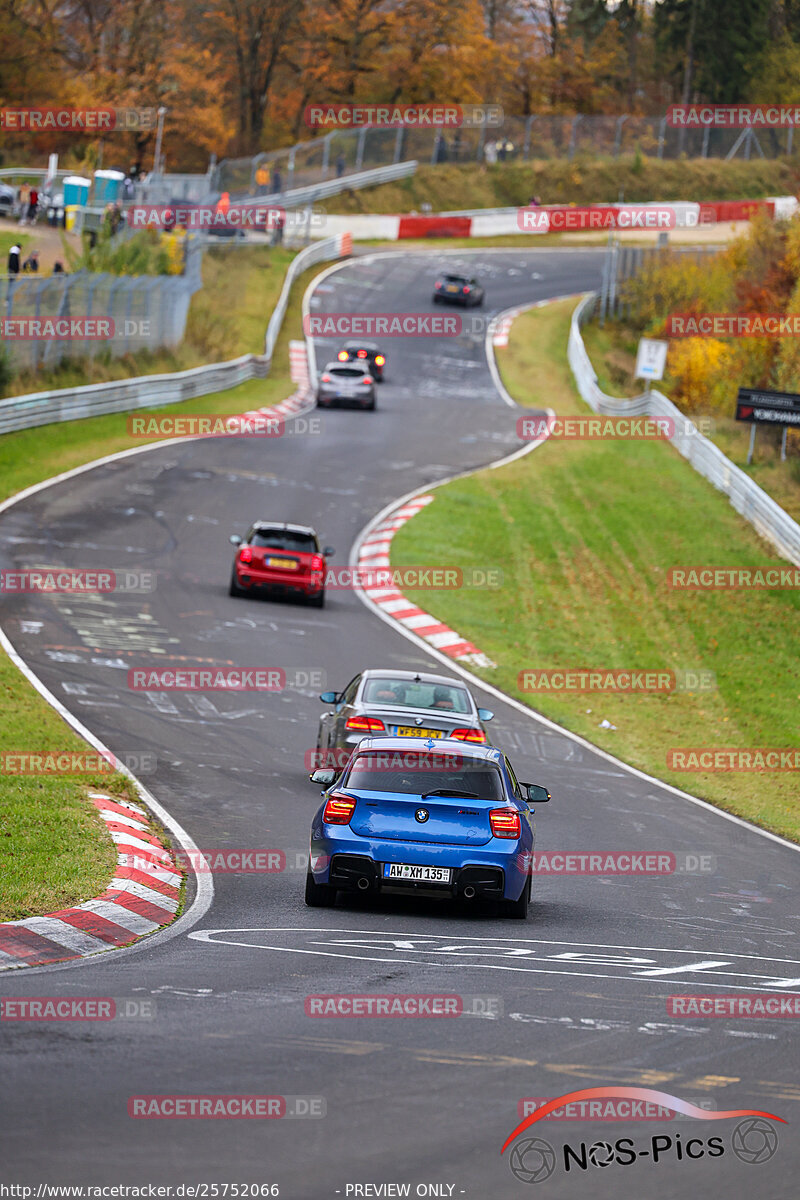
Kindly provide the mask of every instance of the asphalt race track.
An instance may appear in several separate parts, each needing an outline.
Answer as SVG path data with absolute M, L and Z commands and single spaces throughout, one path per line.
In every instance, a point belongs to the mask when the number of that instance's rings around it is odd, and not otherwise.
M 319 793 L 306 779 L 304 756 L 315 748 L 320 689 L 341 688 L 364 666 L 441 667 L 367 609 L 353 592 L 330 592 L 326 608 L 229 598 L 230 535 L 260 516 L 312 524 L 343 565 L 361 528 L 391 500 L 461 470 L 487 464 L 518 449 L 514 412 L 493 387 L 481 332 L 458 338 L 392 340 L 376 413 L 322 412 L 320 435 L 184 441 L 113 462 L 46 489 L 0 516 L 0 566 L 155 567 L 159 586 L 147 596 L 9 598 L 2 626 L 46 687 L 119 756 L 155 752 L 159 766 L 143 781 L 201 848 L 279 848 L 288 856 L 282 874 L 218 874 L 212 907 L 188 932 L 68 967 L 2 973 L 2 996 L 110 996 L 155 1001 L 153 1020 L 1 1024 L 4 1107 L 0 1124 L 0 1181 L 70 1184 L 278 1183 L 282 1197 L 310 1200 L 403 1192 L 354 1190 L 354 1185 L 411 1184 L 410 1195 L 588 1197 L 795 1196 L 800 1153 L 791 1131 L 798 1091 L 789 1020 L 680 1019 L 667 1014 L 668 995 L 800 990 L 795 851 L 622 768 L 500 701 L 477 696 L 497 713 L 492 730 L 522 778 L 549 786 L 553 804 L 537 811 L 538 850 L 629 850 L 707 857 L 706 870 L 656 877 L 553 877 L 536 879 L 527 923 L 426 901 L 341 902 L 331 911 L 303 905 L 304 852 Z M 519 1121 L 518 1100 L 619 1084 L 652 1088 L 718 1109 L 760 1108 L 787 1119 L 770 1161 L 745 1163 L 731 1148 L 735 1121 L 546 1121 L 527 1132 L 552 1144 L 560 1163 L 541 1183 L 520 1182 L 499 1150 Z M 431 285 L 441 259 L 434 250 L 357 258 L 325 278 L 311 311 L 432 312 Z M 487 312 L 598 286 L 601 251 L 474 251 L 447 258 L 468 266 L 487 286 Z M 126 1113 L 129 1096 L 171 1093 L 276 1095 L 323 1099 L 326 1116 L 275 1120 L 133 1120 Z M 143 693 L 127 690 L 127 667 L 208 663 L 282 667 L 298 686 L 280 694 Z M 307 994 L 336 993 L 454 993 L 473 998 L 476 1015 L 449 1019 L 314 1019 L 304 1013 Z M 632 1137 L 637 1161 L 563 1170 L 560 1147 Z M 721 1156 L 677 1157 L 677 1137 L 723 1140 Z M 673 1138 L 656 1162 L 650 1148 L 654 1134 Z M 318 363 L 336 346 L 317 345 Z

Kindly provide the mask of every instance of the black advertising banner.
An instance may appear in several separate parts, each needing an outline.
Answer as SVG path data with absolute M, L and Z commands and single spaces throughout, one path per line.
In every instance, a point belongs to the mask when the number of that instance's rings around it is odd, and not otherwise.
M 737 401 L 736 420 L 755 423 L 800 427 L 800 394 L 741 388 L 738 392 Z

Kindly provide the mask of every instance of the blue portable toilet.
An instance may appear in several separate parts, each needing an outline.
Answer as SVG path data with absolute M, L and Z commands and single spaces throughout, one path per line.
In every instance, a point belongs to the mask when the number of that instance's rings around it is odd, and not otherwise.
M 91 182 L 90 179 L 78 176 L 67 176 L 63 181 L 64 207 L 75 205 L 85 205 L 87 201 Z
M 95 189 L 94 194 L 94 206 L 100 206 L 120 200 L 122 193 L 122 184 L 125 177 L 123 172 L 111 169 L 109 170 L 98 170 L 94 172 Z

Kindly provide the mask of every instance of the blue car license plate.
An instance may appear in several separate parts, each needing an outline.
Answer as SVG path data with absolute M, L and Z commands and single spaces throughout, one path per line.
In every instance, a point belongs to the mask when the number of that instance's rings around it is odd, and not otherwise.
M 452 872 L 450 868 L 409 864 L 387 863 L 383 867 L 383 879 L 390 880 L 413 881 L 447 885 L 451 883 Z

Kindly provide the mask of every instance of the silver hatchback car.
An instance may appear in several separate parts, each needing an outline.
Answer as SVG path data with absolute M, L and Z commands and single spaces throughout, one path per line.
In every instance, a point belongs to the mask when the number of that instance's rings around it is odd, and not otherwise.
M 359 361 L 338 362 L 334 361 L 327 364 L 319 377 L 316 399 L 318 407 L 329 407 L 335 404 L 346 404 L 372 411 L 376 406 L 375 377 L 371 374 L 369 366 Z
M 356 675 L 342 692 L 321 693 L 320 700 L 331 708 L 321 716 L 317 741 L 317 766 L 343 767 L 353 749 L 363 737 L 387 736 L 420 739 L 453 739 L 470 744 L 490 745 L 484 725 L 495 716 L 490 710 L 478 707 L 469 689 L 460 681 L 436 674 L 393 669 L 369 669 Z

